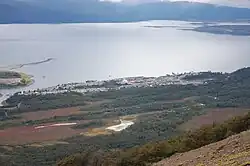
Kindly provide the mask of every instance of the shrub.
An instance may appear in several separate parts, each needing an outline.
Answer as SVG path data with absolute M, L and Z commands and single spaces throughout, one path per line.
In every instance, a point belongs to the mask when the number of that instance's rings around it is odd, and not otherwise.
M 84 163 L 92 163 L 91 166 L 147 166 L 148 164 L 156 162 L 161 160 L 164 158 L 169 157 L 176 153 L 180 153 L 189 151 L 194 149 L 199 148 L 205 145 L 219 141 L 226 138 L 231 135 L 239 133 L 246 130 L 250 129 L 250 112 L 244 116 L 233 118 L 221 124 L 215 124 L 207 126 L 202 127 L 195 131 L 191 131 L 187 132 L 180 136 L 169 139 L 164 141 L 148 143 L 142 146 L 132 148 L 122 151 L 120 151 L 119 155 L 109 155 L 109 157 L 99 157 L 95 156 L 95 160 L 99 162 L 93 162 L 93 156 L 91 157 L 85 155 L 71 158 L 73 157 L 66 158 L 60 162 L 57 166 L 85 166 Z M 75 165 L 69 165 L 73 163 Z M 96 165 L 95 163 L 100 163 Z

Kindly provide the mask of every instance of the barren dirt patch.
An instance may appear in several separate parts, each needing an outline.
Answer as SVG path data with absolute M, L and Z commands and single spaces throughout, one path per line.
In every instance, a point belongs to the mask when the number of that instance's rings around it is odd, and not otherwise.
M 245 131 L 240 134 L 232 136 L 224 140 L 196 149 L 185 153 L 177 154 L 176 154 L 153 165 L 154 166 L 249 166 L 250 164 L 250 131 Z
M 182 130 L 188 130 L 197 129 L 203 126 L 204 125 L 209 125 L 215 123 L 220 123 L 225 121 L 233 117 L 237 116 L 241 116 L 245 114 L 250 111 L 250 109 L 240 108 L 218 108 L 214 109 L 208 109 L 206 114 L 200 116 L 196 116 L 187 122 L 181 125 L 180 128 Z
M 70 128 L 73 126 L 67 126 L 63 125 L 63 126 L 58 125 L 46 124 L 41 124 L 45 126 L 51 126 L 49 127 L 41 128 L 37 128 L 37 126 L 30 126 L 14 127 L 3 130 L 0 130 L 0 145 L 13 145 L 28 144 L 36 142 L 53 141 L 64 139 L 73 136 L 78 135 L 85 130 L 76 129 L 78 130 Z M 86 123 L 84 121 L 80 122 L 79 121 L 78 124 L 82 123 Z
M 91 137 L 101 135 L 105 135 L 112 134 L 112 132 L 107 130 L 104 128 L 92 128 L 94 129 L 90 129 L 86 132 L 79 133 L 82 135 Z

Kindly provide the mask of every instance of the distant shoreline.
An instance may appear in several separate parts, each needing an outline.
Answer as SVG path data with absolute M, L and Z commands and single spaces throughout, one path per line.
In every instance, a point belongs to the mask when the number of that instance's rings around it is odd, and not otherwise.
M 204 25 L 204 26 L 188 29 L 180 29 L 183 30 L 199 32 L 214 34 L 219 35 L 224 35 L 241 36 L 250 36 L 250 25 Z
M 48 59 L 40 61 L 27 63 L 12 65 L 5 66 L 1 67 L 0 65 L 0 69 L 6 70 L 10 70 L 19 69 L 26 66 L 37 65 L 49 62 L 55 59 L 53 58 L 48 58 Z
M 175 26 L 157 25 L 144 26 L 142 27 L 149 28 L 153 28 L 157 29 L 166 28 L 176 28 L 179 30 L 190 31 L 206 33 L 214 34 L 219 35 L 223 35 L 242 36 L 250 36 L 250 24 L 248 25 L 219 25 L 220 22 L 211 23 L 203 22 L 193 22 L 189 23 L 192 25 L 196 25 L 199 27 L 192 27 L 184 28 L 180 26 Z
M 35 81 L 36 80 L 32 79 L 33 76 L 27 74 L 22 72 L 17 71 L 13 71 L 13 70 L 22 68 L 23 67 L 28 66 L 37 65 L 49 62 L 55 59 L 53 58 L 50 58 L 40 61 L 33 62 L 20 64 L 4 66 L 0 66 L 0 89 L 12 89 L 29 86 L 33 84 Z

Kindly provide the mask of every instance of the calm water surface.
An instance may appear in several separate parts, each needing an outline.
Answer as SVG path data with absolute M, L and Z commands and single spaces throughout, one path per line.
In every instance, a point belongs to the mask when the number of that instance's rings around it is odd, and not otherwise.
M 36 82 L 28 88 L 34 89 L 52 86 L 58 84 L 72 82 L 79 82 L 91 79 L 105 79 L 129 76 L 156 76 L 163 75 L 174 72 L 197 71 L 225 71 L 229 72 L 245 66 L 250 66 L 250 37 L 219 35 L 179 30 L 175 28 L 147 28 L 142 26 L 149 25 L 177 25 L 183 27 L 192 26 L 185 22 L 155 21 L 150 22 L 110 24 L 59 24 L 43 25 L 39 24 L 25 25 L 0 25 L 0 66 L 4 66 L 43 60 L 50 58 L 55 58 L 55 60 L 44 64 L 33 66 L 28 66 L 20 69 L 28 74 L 33 75 Z

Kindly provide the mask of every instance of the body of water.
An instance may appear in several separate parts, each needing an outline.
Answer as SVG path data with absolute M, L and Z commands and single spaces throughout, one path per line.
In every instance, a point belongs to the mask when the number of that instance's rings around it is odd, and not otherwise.
M 216 71 L 229 72 L 243 67 L 250 66 L 250 37 L 222 35 L 216 35 L 205 33 L 179 30 L 173 26 L 188 27 L 193 26 L 187 22 L 173 21 L 153 21 L 149 22 L 129 23 L 79 24 L 22 24 L 0 25 L 0 67 L 11 65 L 41 61 L 45 60 L 49 58 L 55 59 L 46 63 L 30 66 L 25 66 L 19 70 L 34 76 L 35 83 L 28 88 L 33 89 L 42 88 L 64 83 L 75 82 L 80 82 L 92 79 L 96 80 L 107 79 L 130 76 L 159 76 L 174 72 L 205 71 Z M 143 26 L 158 25 L 171 26 L 166 28 L 155 28 L 145 27 Z M 7 92 L 2 90 L 0 93 Z

